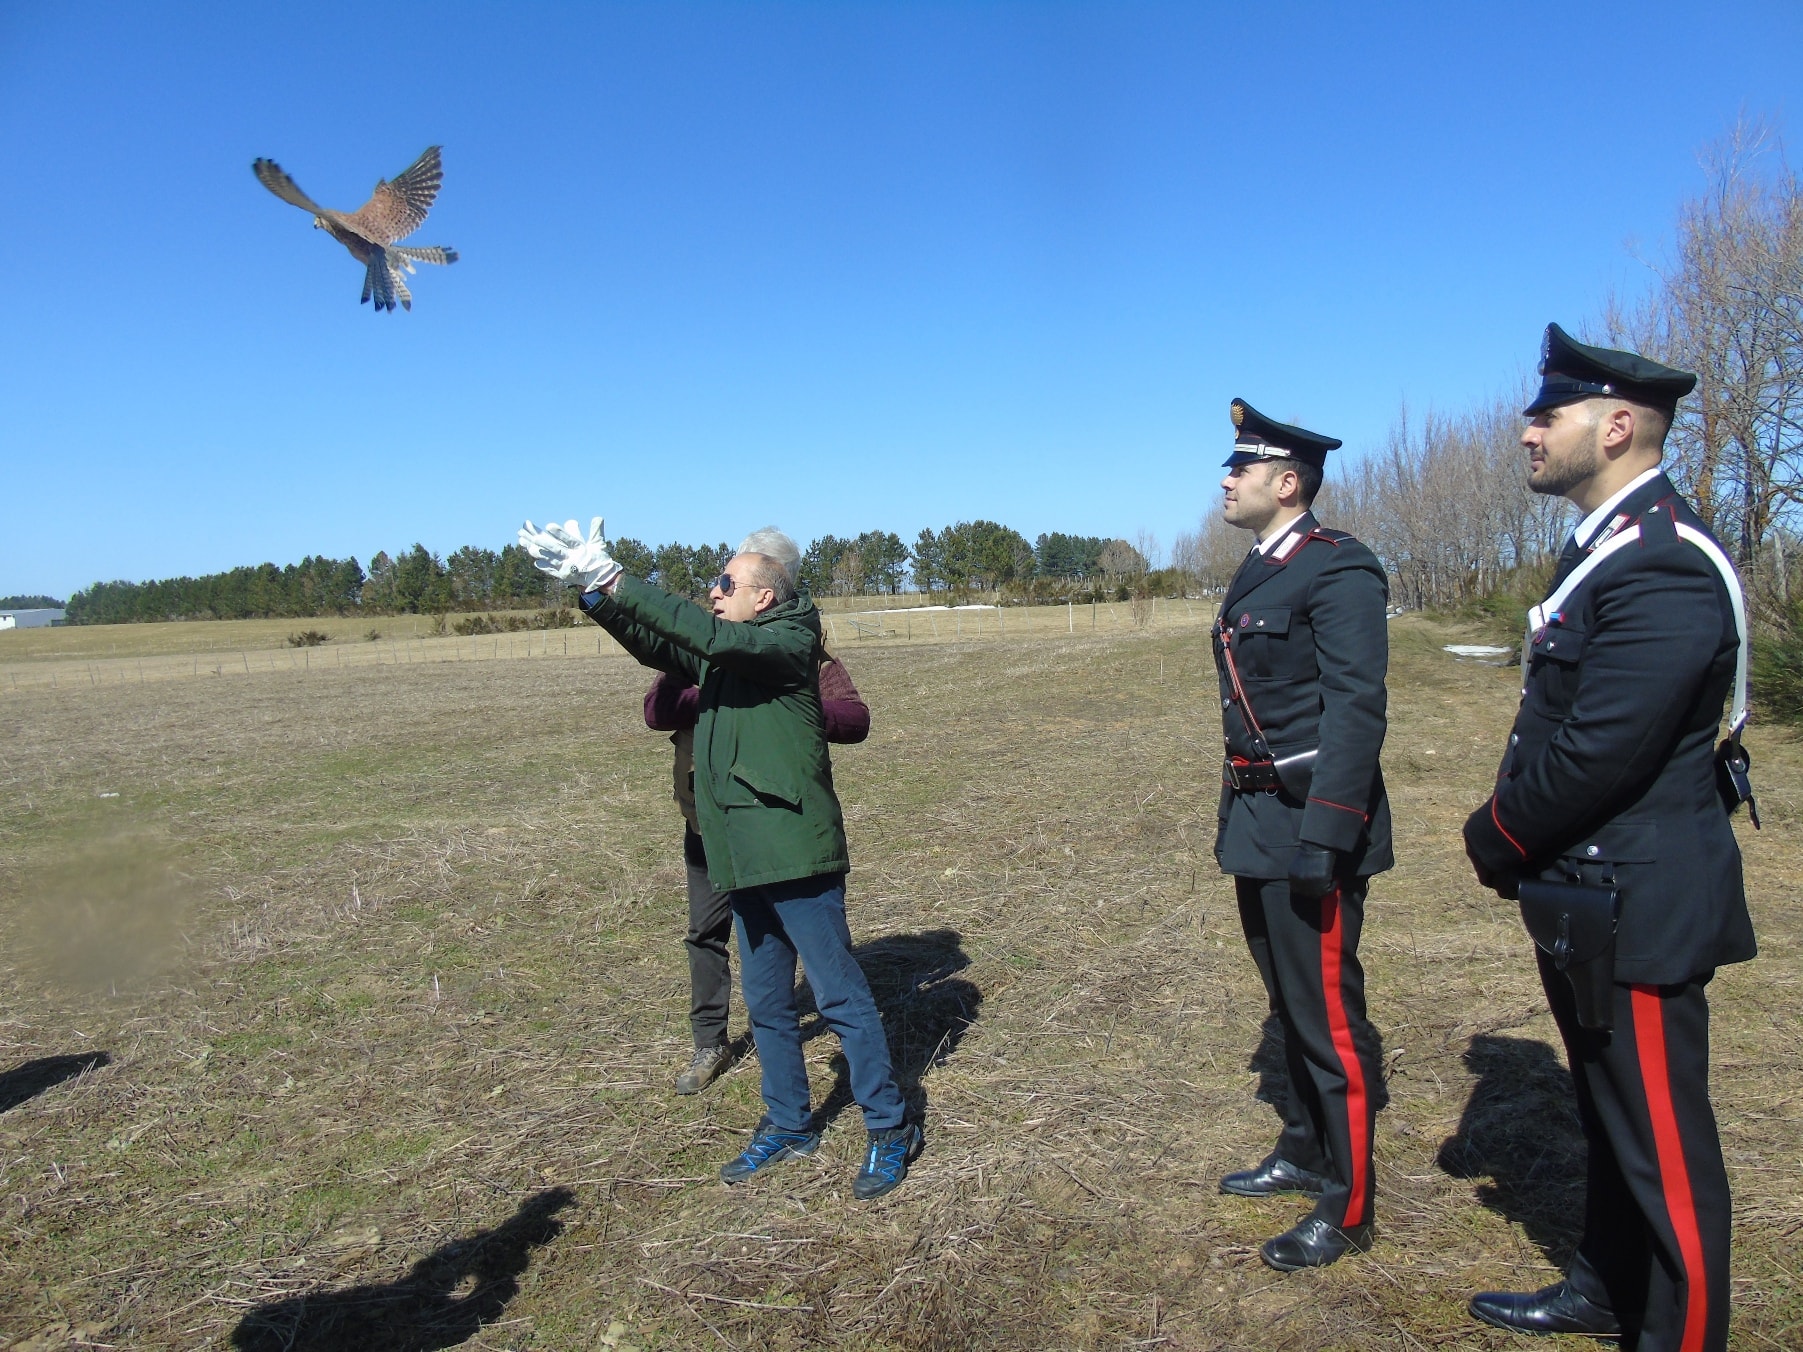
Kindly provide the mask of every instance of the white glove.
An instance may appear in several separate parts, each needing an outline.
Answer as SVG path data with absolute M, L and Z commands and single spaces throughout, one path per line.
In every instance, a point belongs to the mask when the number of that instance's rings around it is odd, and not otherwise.
M 529 519 L 518 534 L 519 544 L 533 557 L 535 567 L 561 580 L 579 582 L 585 592 L 609 585 L 622 574 L 623 568 L 608 552 L 603 532 L 604 519 L 598 516 L 592 519 L 587 540 L 580 537 L 575 519 L 559 525 L 553 522 L 538 530 Z

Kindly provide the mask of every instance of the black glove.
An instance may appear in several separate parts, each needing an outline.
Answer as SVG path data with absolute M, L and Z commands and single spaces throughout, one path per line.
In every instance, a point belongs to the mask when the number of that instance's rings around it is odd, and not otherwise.
M 1502 898 L 1508 900 L 1519 900 L 1519 877 L 1513 874 L 1492 872 L 1483 861 L 1468 849 L 1468 856 L 1480 885 L 1495 892 Z
M 1325 895 L 1334 885 L 1338 858 L 1336 852 L 1328 848 L 1303 842 L 1297 846 L 1289 867 L 1288 876 L 1289 888 L 1292 896 L 1311 900 Z

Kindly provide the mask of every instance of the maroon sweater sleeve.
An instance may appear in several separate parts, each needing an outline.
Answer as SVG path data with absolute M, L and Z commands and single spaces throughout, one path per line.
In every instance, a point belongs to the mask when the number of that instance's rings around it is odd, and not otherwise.
M 829 657 L 820 667 L 819 684 L 827 741 L 835 743 L 857 743 L 866 739 L 870 726 L 870 712 L 840 661 Z
M 654 731 L 671 732 L 695 727 L 698 718 L 699 688 L 670 674 L 659 674 L 644 697 L 644 721 Z

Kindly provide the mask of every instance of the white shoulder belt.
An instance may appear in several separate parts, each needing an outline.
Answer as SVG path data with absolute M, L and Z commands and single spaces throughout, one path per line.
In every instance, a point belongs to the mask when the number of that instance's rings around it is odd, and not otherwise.
M 1737 735 L 1747 720 L 1750 645 L 1743 591 L 1732 563 L 1714 541 L 1693 526 L 1674 521 L 1675 532 L 1704 552 L 1723 579 L 1729 595 L 1739 642 L 1728 735 Z M 1529 609 L 1526 639 L 1522 651 L 1524 687 L 1528 662 L 1535 634 L 1545 626 L 1582 582 L 1614 552 L 1640 539 L 1641 527 L 1638 522 L 1614 535 L 1588 555 L 1545 601 Z

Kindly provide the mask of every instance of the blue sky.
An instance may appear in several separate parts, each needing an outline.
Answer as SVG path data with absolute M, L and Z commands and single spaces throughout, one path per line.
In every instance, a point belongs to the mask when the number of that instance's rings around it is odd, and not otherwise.
M 1696 156 L 1745 110 L 1793 130 L 1803 101 L 1803 6 L 1792 4 L 1249 5 L 829 3 L 129 5 L 0 1 L 0 595 L 344 554 L 508 542 L 521 517 L 607 515 L 610 531 L 649 541 L 731 539 L 772 520 L 800 538 L 991 517 L 1022 530 L 1171 537 L 1213 506 L 1231 396 L 1344 439 L 1352 456 L 1379 444 L 1401 408 L 1457 411 L 1511 385 L 1532 365 L 1543 324 L 1592 320 L 1610 291 L 1641 291 L 1681 201 L 1703 185 Z M 349 254 L 254 181 L 250 160 L 272 156 L 318 201 L 349 210 L 432 142 L 445 146 L 446 186 L 416 242 L 455 245 L 463 260 L 415 278 L 413 313 L 371 314 Z

